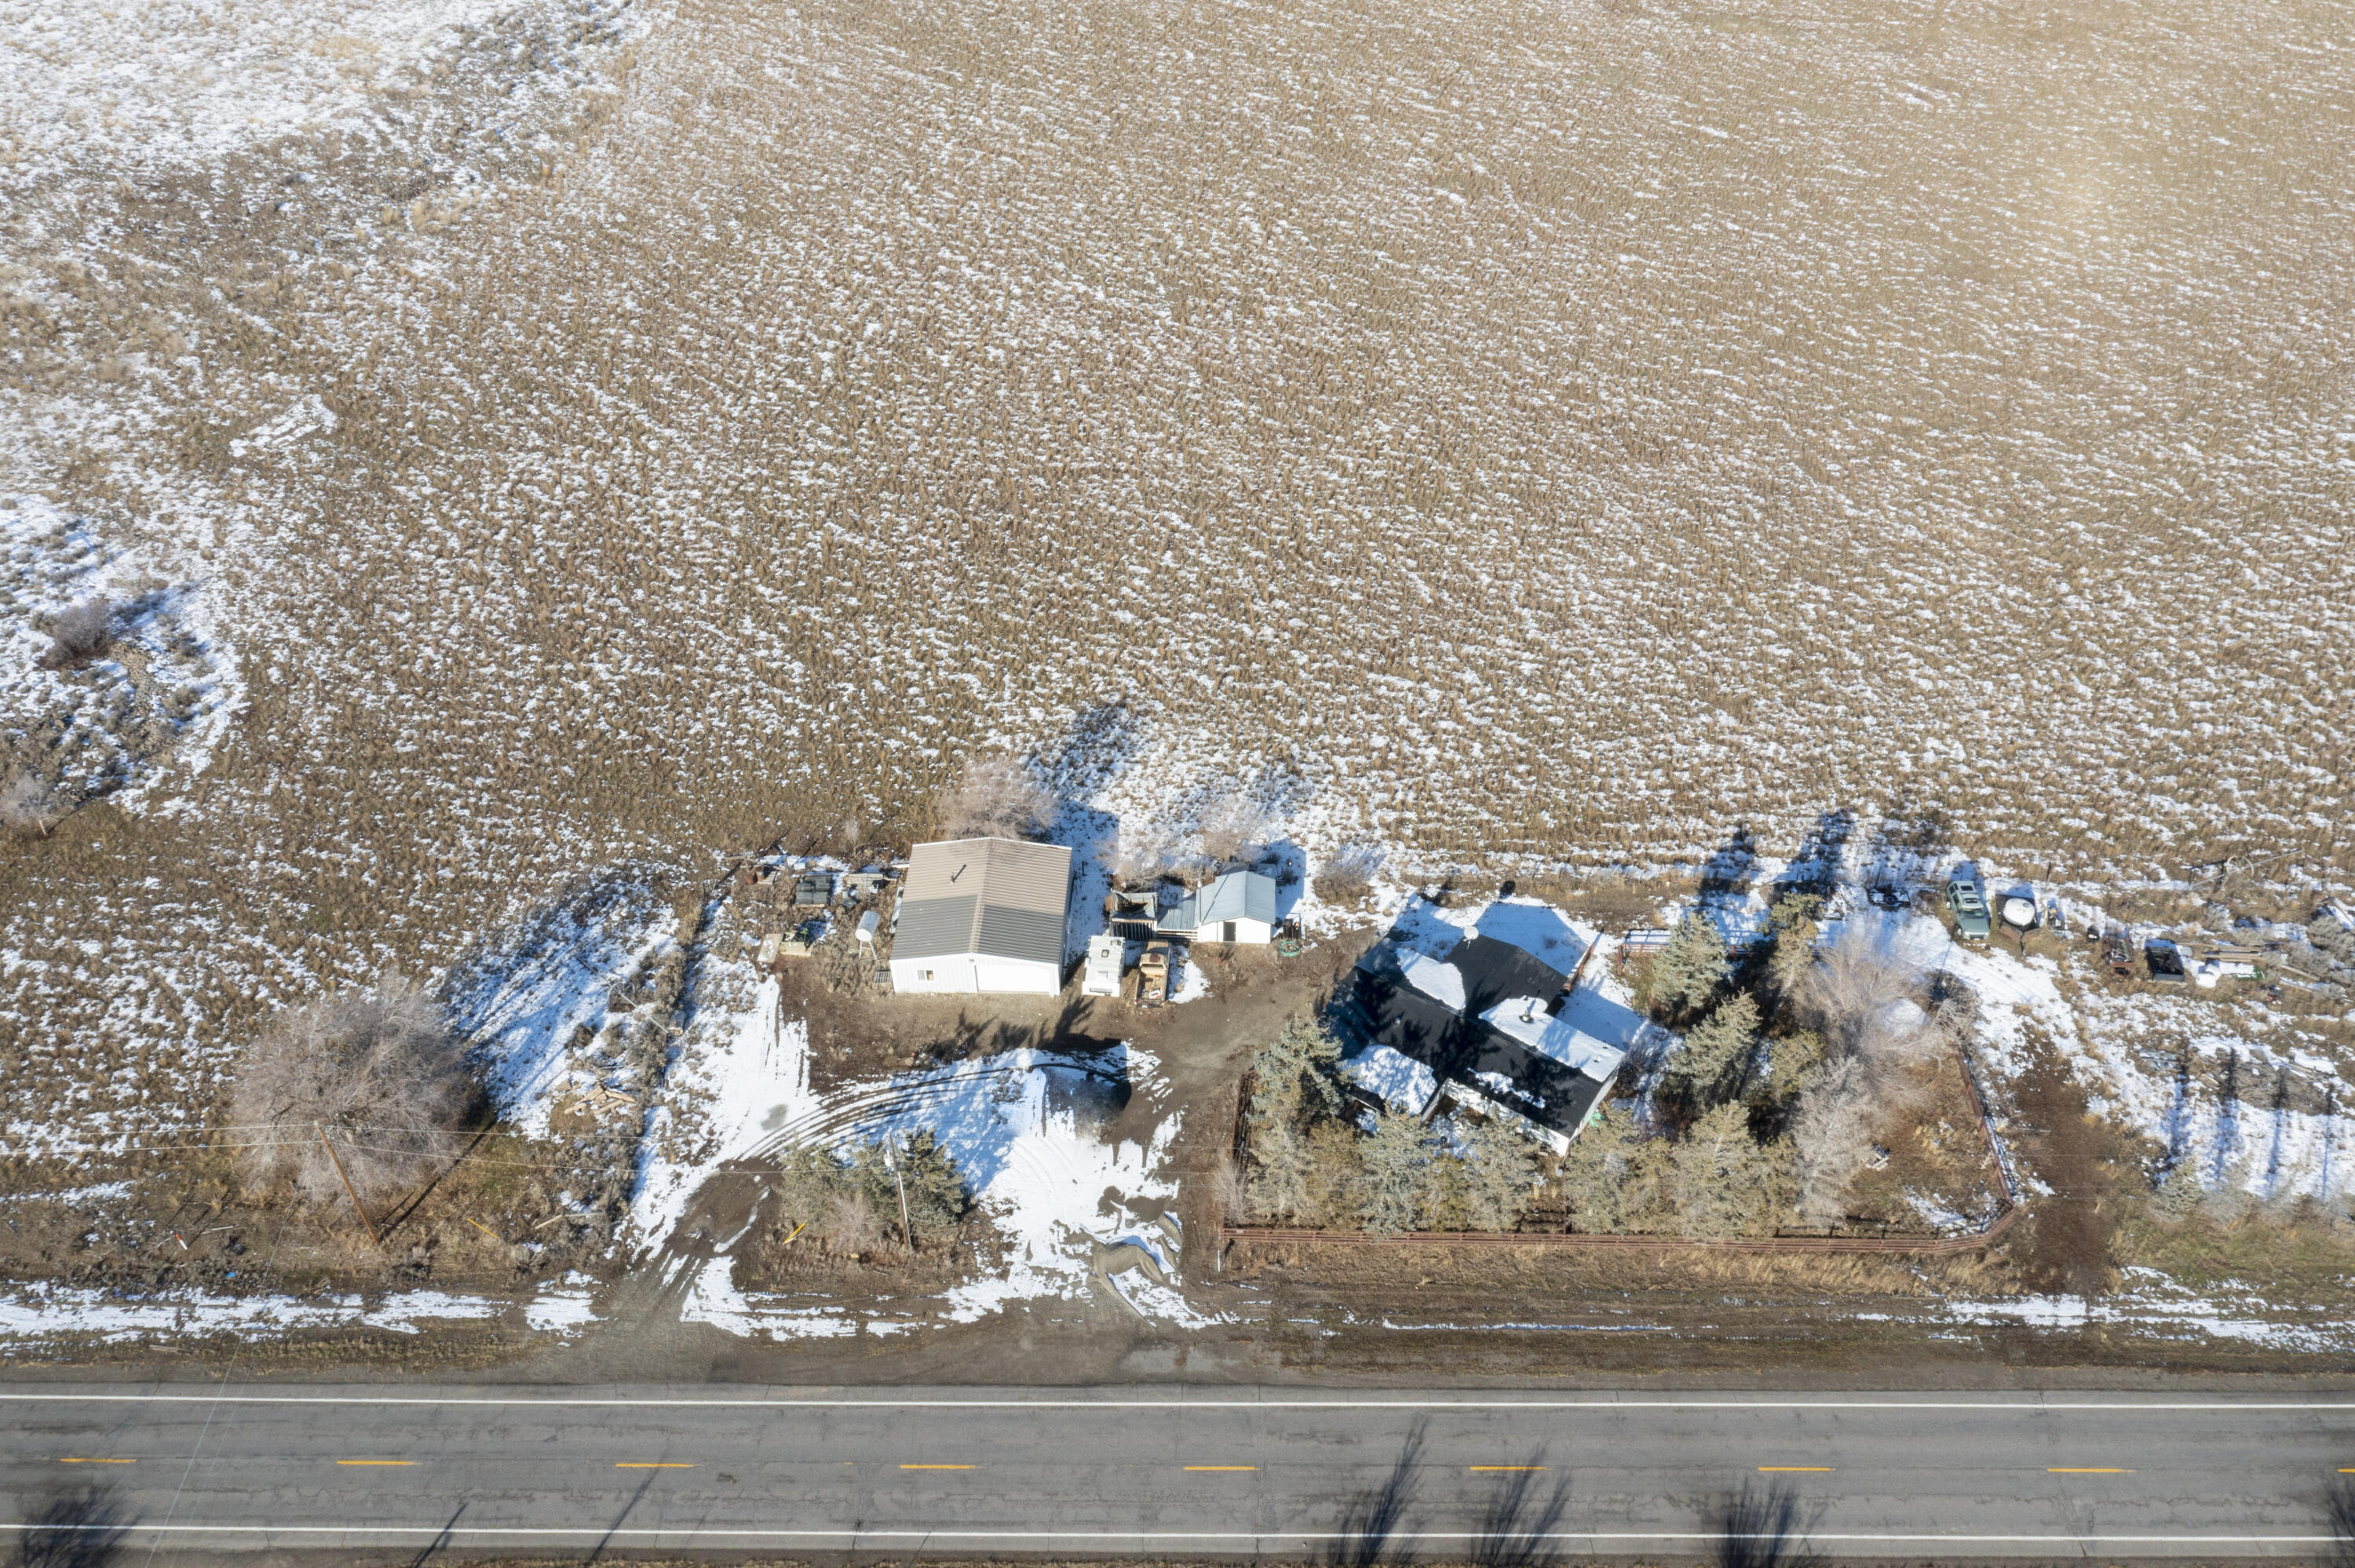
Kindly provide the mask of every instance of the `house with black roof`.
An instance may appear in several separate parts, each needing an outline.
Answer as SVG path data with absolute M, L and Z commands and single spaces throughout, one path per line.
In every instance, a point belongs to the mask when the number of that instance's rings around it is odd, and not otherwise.
M 1345 1070 L 1365 1096 L 1411 1114 L 1435 1114 L 1446 1100 L 1520 1126 L 1558 1151 L 1565 1151 L 1626 1058 L 1625 1047 L 1597 1037 L 1564 1013 L 1589 943 L 1558 912 L 1533 901 L 1498 900 L 1465 921 L 1446 919 L 1428 905 L 1411 906 L 1395 929 L 1362 958 L 1336 1001 L 1337 1022 L 1346 1042 Z

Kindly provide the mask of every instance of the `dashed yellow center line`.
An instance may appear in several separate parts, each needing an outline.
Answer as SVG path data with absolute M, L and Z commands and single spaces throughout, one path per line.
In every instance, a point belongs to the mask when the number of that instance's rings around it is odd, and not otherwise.
M 1256 1471 L 1258 1467 L 1252 1465 L 1189 1465 L 1182 1467 L 1188 1472 L 1246 1472 Z
M 2048 1474 L 2088 1474 L 2109 1475 L 2137 1473 L 2130 1469 L 2116 1467 L 2048 1467 Z
M 133 1458 L 117 1457 L 67 1457 L 59 1459 L 59 1463 L 71 1464 L 129 1465 L 138 1462 Z
M 904 1470 L 971 1470 L 977 1467 L 968 1464 L 908 1463 L 902 1463 L 899 1467 Z
M 342 1458 L 336 1461 L 339 1466 L 351 1467 L 400 1467 L 414 1465 L 413 1461 L 369 1458 Z
M 693 1462 L 637 1462 L 624 1461 L 616 1463 L 614 1467 L 624 1468 L 641 1468 L 653 1469 L 698 1467 Z
M 1759 1473 L 1834 1473 L 1835 1467 L 1795 1466 L 1760 1466 L 1755 1467 Z
M 1521 1465 L 1475 1465 L 1467 1467 L 1472 1473 L 1501 1472 L 1543 1472 L 1550 1467 Z

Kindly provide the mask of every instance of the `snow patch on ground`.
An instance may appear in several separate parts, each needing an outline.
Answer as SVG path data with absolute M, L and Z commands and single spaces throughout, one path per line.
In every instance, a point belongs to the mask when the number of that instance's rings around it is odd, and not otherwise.
M 2341 1314 L 2308 1308 L 2307 1320 L 2294 1320 L 2286 1309 L 2252 1294 L 2233 1300 L 2191 1291 L 2161 1272 L 2143 1266 L 2125 1269 L 2126 1288 L 2115 1295 L 2092 1298 L 2048 1295 L 1943 1301 L 1933 1308 L 1938 1317 L 1955 1324 L 1991 1327 L 2018 1325 L 2052 1331 L 2118 1327 L 2144 1338 L 2232 1340 L 2283 1350 L 2342 1355 L 2355 1349 L 2355 1329 Z M 1865 1321 L 1890 1321 L 1887 1314 L 1861 1314 Z
M 731 1161 L 759 1158 L 795 1143 L 837 1150 L 929 1131 L 955 1161 L 974 1199 L 994 1220 L 1007 1245 L 1002 1272 L 954 1287 L 939 1300 L 930 1321 L 970 1322 L 1019 1300 L 1085 1296 L 1095 1247 L 1129 1240 L 1148 1247 L 1167 1270 L 1177 1265 L 1166 1237 L 1133 1219 L 1176 1197 L 1176 1178 L 1164 1168 L 1180 1125 L 1176 1115 L 1162 1119 L 1146 1143 L 1107 1139 L 1106 1129 L 1130 1097 L 1155 1093 L 1157 1065 L 1148 1054 L 1122 1047 L 1082 1056 L 1032 1048 L 846 1086 L 822 1095 L 810 1090 L 806 1026 L 779 1018 L 774 981 L 751 987 L 742 1011 L 690 1030 L 693 1044 L 671 1076 L 676 1120 L 663 1130 L 631 1207 L 631 1227 L 641 1244 L 657 1247 L 671 1234 L 700 1186 Z M 739 1333 L 786 1338 L 852 1332 L 852 1317 L 798 1298 L 740 1291 L 724 1255 L 693 1263 L 682 1316 Z M 1141 1310 L 1175 1321 L 1182 1298 L 1148 1289 L 1132 1298 Z M 917 1321 L 858 1314 L 858 1332 L 892 1332 Z
M 471 1045 L 503 1121 L 528 1136 L 545 1136 L 555 1094 L 566 1075 L 569 1044 L 581 1026 L 594 1030 L 607 1015 L 609 994 L 669 938 L 675 913 L 649 880 L 623 874 L 538 912 L 483 954 L 455 968 L 444 986 L 454 1031 Z
M 344 1293 L 301 1298 L 280 1295 L 240 1297 L 169 1289 L 130 1295 L 97 1288 L 36 1286 L 0 1301 L 0 1339 L 33 1343 L 93 1337 L 107 1343 L 228 1333 L 247 1338 L 271 1338 L 304 1330 L 371 1328 L 415 1335 L 429 1322 L 496 1319 L 514 1308 L 508 1301 L 418 1289 L 377 1297 Z M 522 1308 L 525 1321 L 537 1332 L 573 1333 L 589 1324 L 588 1291 L 571 1281 L 548 1290 Z

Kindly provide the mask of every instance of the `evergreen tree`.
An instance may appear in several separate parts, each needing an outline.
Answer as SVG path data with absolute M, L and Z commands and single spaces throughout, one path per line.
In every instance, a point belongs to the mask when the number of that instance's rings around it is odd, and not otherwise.
M 1728 977 L 1730 967 L 1723 940 L 1712 925 L 1697 910 L 1688 912 L 1653 962 L 1649 992 L 1653 1004 L 1672 1018 L 1687 1017 L 1705 1007 Z
M 1359 1164 L 1356 1184 L 1357 1212 L 1361 1224 L 1368 1231 L 1394 1233 L 1413 1229 L 1423 1215 L 1435 1163 L 1448 1158 L 1427 1125 L 1419 1117 L 1378 1111 L 1372 1133 L 1358 1146 Z
M 1250 1166 L 1246 1189 L 1252 1209 L 1269 1220 L 1298 1217 L 1309 1201 L 1312 1171 L 1307 1141 L 1294 1123 L 1287 1119 L 1276 1119 L 1253 1127 L 1250 1136 Z
M 909 1138 L 880 1140 L 862 1146 L 853 1152 L 849 1169 L 850 1183 L 865 1193 L 876 1214 L 887 1220 L 887 1229 L 896 1228 L 903 1184 L 908 1227 L 918 1235 L 953 1230 L 969 1207 L 964 1182 L 948 1151 L 939 1146 L 930 1129 Z
M 1823 902 L 1817 895 L 1792 894 L 1778 899 L 1769 913 L 1768 928 L 1774 945 L 1768 969 L 1768 983 L 1777 1002 L 1795 997 L 1815 962 L 1815 945 L 1821 933 L 1817 918 Z
M 1769 1234 L 1789 1199 L 1791 1188 L 1789 1150 L 1782 1139 L 1763 1147 L 1751 1133 L 1747 1107 L 1729 1102 L 1703 1116 L 1677 1147 L 1671 1191 L 1686 1234 L 1709 1237 Z
M 1487 1121 L 1471 1128 L 1467 1154 L 1461 1161 L 1464 1223 L 1468 1229 L 1497 1231 L 1515 1229 L 1531 1199 L 1536 1151 L 1522 1132 L 1500 1122 Z
M 1747 1086 L 1757 1048 L 1759 1019 L 1758 1005 L 1747 993 L 1736 992 L 1715 1006 L 1705 1019 L 1687 1035 L 1665 1075 L 1669 1090 L 1695 1111 L 1706 1111 L 1741 1095 Z
M 1799 1030 L 1773 1043 L 1770 1062 L 1774 1094 L 1785 1100 L 1804 1088 L 1807 1080 L 1826 1060 L 1827 1044 L 1821 1034 L 1812 1030 Z
M 1344 1098 L 1339 1065 L 1340 1044 L 1330 1030 L 1320 1023 L 1295 1018 L 1288 1021 L 1277 1040 L 1259 1051 L 1253 1058 L 1253 1110 L 1269 1102 L 1293 1097 L 1292 1112 L 1313 1120 L 1339 1114 Z
M 1318 1169 L 1338 1159 L 1334 1150 L 1315 1147 L 1312 1135 L 1333 1123 L 1343 1106 L 1337 1040 L 1323 1026 L 1296 1019 L 1288 1022 L 1280 1037 L 1254 1054 L 1252 1085 L 1245 1118 L 1250 1159 L 1245 1188 L 1254 1209 L 1268 1218 L 1291 1218 L 1304 1224 L 1321 1224 L 1336 1181 L 1347 1180 Z
M 1590 1119 L 1561 1160 L 1559 1178 L 1563 1186 L 1576 1229 L 1596 1233 L 1612 1233 L 1625 1229 L 1631 1215 L 1629 1180 L 1635 1167 L 1640 1135 L 1626 1112 L 1602 1109 Z

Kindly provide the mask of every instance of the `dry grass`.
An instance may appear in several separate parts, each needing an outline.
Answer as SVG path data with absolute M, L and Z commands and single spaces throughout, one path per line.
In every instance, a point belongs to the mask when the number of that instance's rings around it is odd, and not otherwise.
M 2304 865 L 2350 867 L 2350 531 L 2340 470 L 2355 388 L 2340 171 L 2354 154 L 2338 13 L 2307 0 L 2256 14 L 2208 0 L 2041 11 L 1824 3 L 1775 11 L 1369 4 L 1317 13 L 858 0 L 816 14 L 692 0 L 541 148 L 488 170 L 481 200 L 354 146 L 293 145 L 206 179 L 91 183 L 64 249 L 17 225 L 1 358 L 16 474 L 235 590 L 246 716 L 177 816 L 104 820 L 0 845 L 0 948 L 16 954 L 0 1033 L 15 1116 L 180 1116 L 272 999 L 453 961 L 474 936 L 583 867 L 765 843 L 788 822 L 912 832 L 964 754 L 1054 744 L 1072 715 L 1128 696 L 1143 766 L 1179 790 L 1279 775 L 1332 832 L 1434 864 L 1518 856 L 1589 865 L 1691 856 L 1743 821 L 1771 845 L 1833 806 L 1894 814 L 2025 869 L 2132 875 L 2256 843 Z M 250 432 L 315 394 L 334 431 L 257 446 Z M 110 425 L 47 418 L 64 398 L 145 412 Z M 323 184 L 284 211 L 253 194 L 307 171 Z

